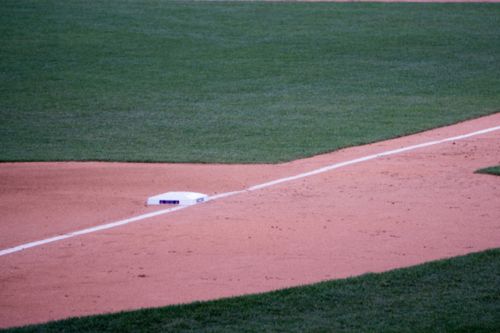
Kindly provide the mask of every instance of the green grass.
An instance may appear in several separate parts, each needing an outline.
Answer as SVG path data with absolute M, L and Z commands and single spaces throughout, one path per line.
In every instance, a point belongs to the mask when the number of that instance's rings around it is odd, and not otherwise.
M 203 2 L 100 0 L 2 0 L 0 15 L 0 161 L 65 160 L 100 160 L 198 162 L 279 162 L 407 134 L 500 111 L 500 7 L 496 4 L 412 4 Z
M 369 274 L 355 278 L 325 282 L 308 286 L 288 289 L 270 293 L 184 305 L 65 320 L 6 332 L 296 332 L 500 332 L 500 248 L 483 252 L 380 274 Z
M 500 176 L 500 165 L 496 166 L 494 166 L 482 169 L 475 171 L 478 173 L 488 174 Z

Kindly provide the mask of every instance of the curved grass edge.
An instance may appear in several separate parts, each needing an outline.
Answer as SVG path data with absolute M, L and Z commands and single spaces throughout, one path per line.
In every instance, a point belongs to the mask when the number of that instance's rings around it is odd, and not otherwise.
M 485 332 L 500 331 L 500 248 L 485 251 L 377 274 L 371 273 L 357 277 L 323 282 L 306 286 L 285 289 L 267 293 L 211 301 L 87 317 L 69 319 L 15 329 L 6 330 L 1 332 L 196 332 L 200 331 L 211 332 L 273 332 L 277 331 L 296 332 L 312 331 L 361 332 L 429 332 L 433 331 L 460 332 Z

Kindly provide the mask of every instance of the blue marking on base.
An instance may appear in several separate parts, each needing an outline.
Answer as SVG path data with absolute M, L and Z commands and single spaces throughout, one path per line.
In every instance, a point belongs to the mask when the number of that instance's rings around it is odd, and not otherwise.
M 159 204 L 179 204 L 179 200 L 159 200 Z

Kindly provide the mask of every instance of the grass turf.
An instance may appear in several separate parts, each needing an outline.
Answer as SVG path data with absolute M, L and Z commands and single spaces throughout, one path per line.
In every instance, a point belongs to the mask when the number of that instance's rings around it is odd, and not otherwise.
M 0 161 L 89 160 L 199 162 L 279 162 L 416 132 L 499 111 L 500 103 L 500 23 L 500 6 L 493 4 L 408 4 L 215 2 L 84 0 L 3 0 L 0 17 Z
M 488 174 L 500 176 L 500 165 L 496 166 L 494 166 L 482 169 L 475 171 L 478 173 Z
M 184 305 L 65 320 L 21 329 L 6 330 L 6 332 L 267 332 L 472 332 L 500 332 L 500 249 L 483 252 L 380 274 L 368 274 L 360 277 L 333 281 L 257 295 Z

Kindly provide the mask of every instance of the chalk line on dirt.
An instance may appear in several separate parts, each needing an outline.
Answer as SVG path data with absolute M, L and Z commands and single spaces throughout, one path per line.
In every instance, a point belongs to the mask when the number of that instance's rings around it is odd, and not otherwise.
M 205 202 L 218 200 L 240 194 L 259 190 L 288 182 L 313 176 L 347 166 L 364 162 L 387 156 L 394 155 L 443 143 L 460 140 L 500 130 L 500 126 L 496 126 L 461 135 L 438 140 L 430 141 L 397 149 L 390 150 L 346 161 L 332 164 L 307 172 L 292 176 L 282 178 L 268 182 L 252 186 L 242 190 L 221 193 L 209 197 Z M 129 218 L 60 235 L 36 241 L 23 244 L 6 249 L 0 250 L 0 257 L 27 249 L 83 235 L 114 228 L 136 222 L 188 208 L 193 206 L 177 206 L 166 209 L 144 214 Z

